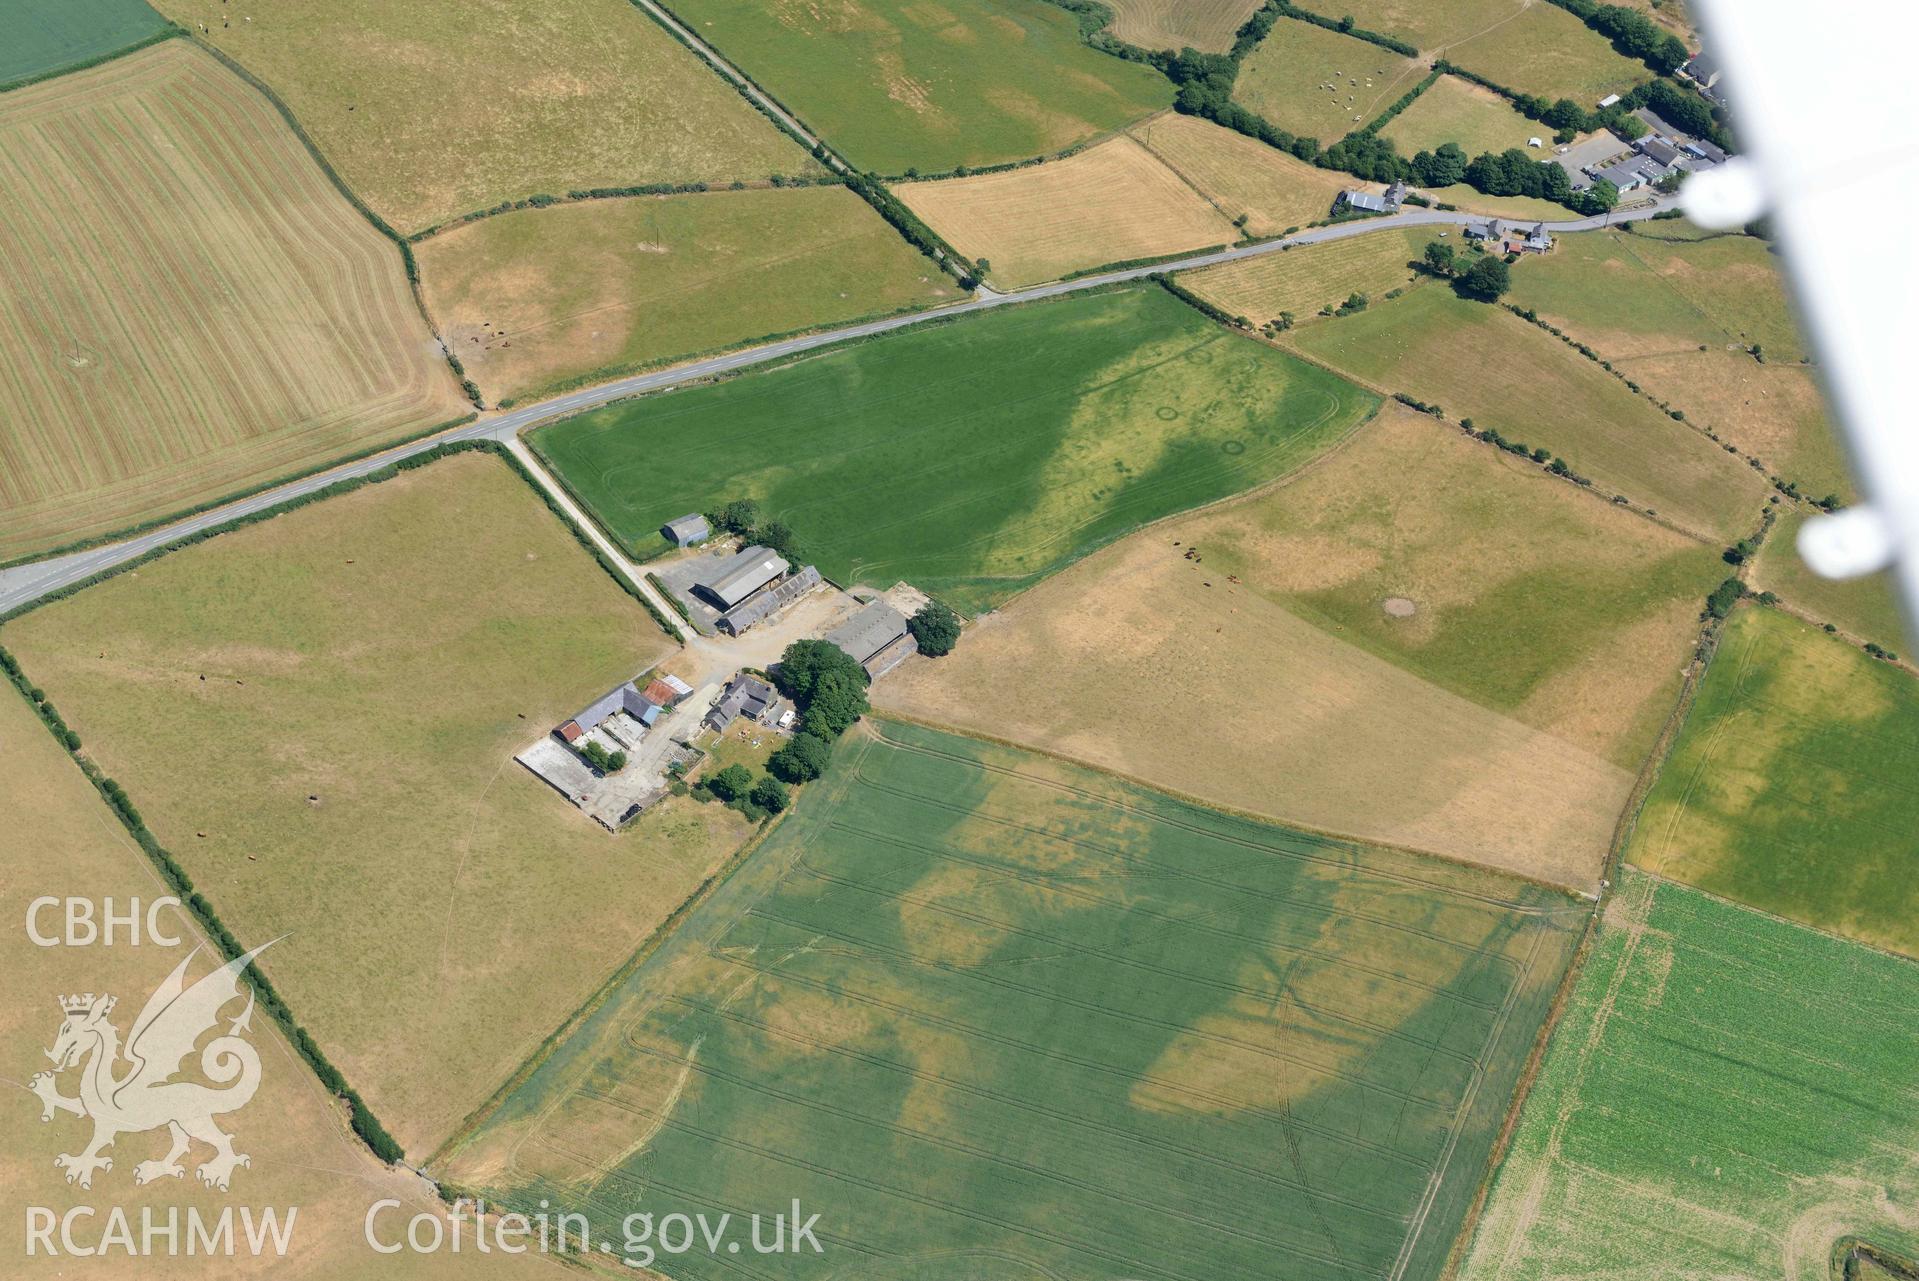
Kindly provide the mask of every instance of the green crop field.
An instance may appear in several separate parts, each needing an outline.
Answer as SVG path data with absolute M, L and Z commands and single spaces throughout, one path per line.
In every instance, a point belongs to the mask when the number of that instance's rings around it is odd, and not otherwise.
M 1773 250 L 1764 240 L 1737 234 L 1671 241 L 1635 232 L 1596 232 L 1561 237 L 1553 254 L 1525 261 L 1514 273 L 1511 299 L 1586 342 L 1636 381 L 1767 464 L 1771 471 L 1799 484 L 1810 497 L 1853 493 L 1804 344 L 1794 319 Z M 1655 229 L 1689 225 L 1664 222 Z
M 1871 641 L 1910 658 L 1919 650 L 1900 611 L 1889 577 L 1883 572 L 1861 578 L 1844 580 L 1829 579 L 1810 570 L 1795 548 L 1798 533 L 1808 516 L 1795 513 L 1782 519 L 1767 538 L 1754 565 L 1753 584 L 1756 589 L 1775 591 L 1791 607 L 1839 627 L 1862 641 Z
M 569 190 L 660 183 L 715 183 L 824 172 L 822 167 L 638 7 L 622 0 L 158 0 L 160 7 L 259 77 L 284 100 L 348 186 L 390 224 L 409 234 L 470 212 L 541 194 L 563 197 Z
M 1359 128 L 1413 88 L 1427 73 L 1422 64 L 1372 44 L 1299 20 L 1281 19 L 1242 64 L 1234 91 L 1235 100 L 1283 129 L 1330 144 Z
M 943 594 L 965 612 L 981 609 L 1148 521 L 1250 488 L 1293 469 L 1373 412 L 1377 398 L 1332 375 L 1231 333 L 1151 285 L 1000 310 L 843 347 L 713 385 L 616 404 L 531 433 L 533 444 L 614 536 L 641 554 L 664 548 L 657 527 L 675 515 L 750 496 L 794 530 L 810 558 L 834 581 L 888 585 L 902 579 Z
M 1055 153 L 1170 105 L 1173 86 L 1151 68 L 1098 53 L 1083 42 L 1074 15 L 1044 0 L 950 0 L 940 5 L 894 0 L 838 0 L 836 4 L 809 6 L 762 0 L 673 0 L 672 10 L 858 167 L 888 175 L 990 165 Z
M 673 652 L 657 624 L 599 568 L 524 482 L 491 456 L 460 455 L 187 548 L 8 622 L 0 638 L 83 738 L 87 756 L 117 780 L 236 936 L 250 945 L 285 935 L 263 965 L 301 1021 L 417 1161 L 493 1091 L 572 1007 L 636 948 L 751 831 L 735 812 L 674 798 L 614 838 L 515 762 L 513 756 L 593 698 Z
M 1919 680 L 1782 611 L 1753 607 L 1734 613 L 1681 735 L 1649 796 L 1627 852 L 1631 860 L 1662 874 L 1787 917 L 1919 957 L 1919 790 Z
M 449 1155 L 446 1176 L 501 1203 L 583 1206 L 599 1239 L 632 1210 L 817 1208 L 823 1253 L 753 1258 L 751 1276 L 1153 1278 L 1438 1276 L 1587 908 L 1554 892 L 1412 856 L 1345 844 L 1219 814 L 1045 758 L 888 722 L 849 741 L 833 772 L 741 870 Z M 693 1252 L 655 1265 L 687 1281 L 736 1275 L 730 1259 Z
M 1913 1104 L 1919 1093 L 1919 966 L 1627 870 L 1523 1111 L 1461 1275 L 1464 1281 L 1661 1281 L 1684 1277 L 1744 1281 L 1827 1281 L 1833 1244 L 1851 1234 L 1907 1257 L 1919 1246 L 1919 1115 Z
M 1588 28 L 1575 15 L 1550 3 L 1542 2 L 1522 6 L 1506 20 L 1499 21 L 1447 48 L 1446 55 L 1452 62 L 1517 92 L 1537 95 L 1551 100 L 1566 96 L 1589 108 L 1607 94 L 1625 91 L 1654 77 L 1647 67 L 1616 52 L 1606 38 Z
M 1516 148 L 1525 149 L 1533 136 L 1549 142 L 1553 131 L 1524 116 L 1498 95 L 1456 76 L 1442 75 L 1408 108 L 1379 131 L 1407 157 L 1454 141 L 1470 156 Z
M 1604 495 L 1620 493 L 1705 536 L 1732 542 L 1755 526 L 1768 487 L 1762 477 L 1684 424 L 1672 421 L 1605 371 L 1547 333 L 1496 306 L 1461 300 L 1448 290 L 1424 287 L 1355 315 L 1302 329 L 1286 338 L 1302 352 L 1360 380 L 1440 404 L 1453 420 L 1470 417 L 1479 428 L 1495 428 L 1508 438 L 1562 455 L 1573 470 L 1591 478 Z
M 842 187 L 810 187 L 592 201 L 490 217 L 429 238 L 416 246 L 428 306 L 442 332 L 491 402 L 509 396 L 528 398 L 547 388 L 771 336 L 959 298 L 957 287 L 935 264 L 906 244 L 866 203 Z
M 106 56 L 155 36 L 167 27 L 166 21 L 142 0 L 11 0 L 0 12 L 0 87 Z

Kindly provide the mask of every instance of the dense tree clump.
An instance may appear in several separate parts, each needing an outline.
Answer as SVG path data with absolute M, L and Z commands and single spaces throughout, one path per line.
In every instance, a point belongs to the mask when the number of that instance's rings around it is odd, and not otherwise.
M 840 648 L 822 639 L 805 639 L 789 644 L 774 674 L 782 690 L 800 706 L 802 729 L 823 739 L 836 739 L 868 710 L 866 691 L 867 678 L 864 669 Z
M 771 756 L 768 762 L 769 773 L 788 783 L 799 784 L 822 777 L 830 762 L 831 742 L 814 734 L 802 732 L 795 735 Z
M 935 657 L 947 655 L 956 646 L 961 630 L 961 621 L 954 611 L 940 601 L 930 600 L 908 620 L 908 627 L 915 640 L 920 653 Z
M 753 804 L 770 813 L 778 813 L 786 809 L 790 801 L 790 795 L 786 785 L 776 778 L 764 776 L 751 786 L 748 798 Z
M 708 791 L 723 801 L 732 801 L 747 795 L 752 785 L 752 774 L 742 765 L 736 763 L 728 766 L 703 780 Z
M 1510 288 L 1510 270 L 1503 259 L 1489 255 L 1481 258 L 1456 278 L 1455 289 L 1461 296 L 1487 302 L 1494 302 Z

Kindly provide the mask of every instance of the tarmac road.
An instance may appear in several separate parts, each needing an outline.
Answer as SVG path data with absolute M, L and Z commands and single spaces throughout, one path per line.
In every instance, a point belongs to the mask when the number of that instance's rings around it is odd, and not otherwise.
M 203 530 L 374 471 L 393 462 L 449 442 L 481 438 L 509 441 L 529 427 L 622 399 L 709 378 L 830 345 L 1002 306 L 1062 296 L 1149 276 L 1233 262 L 1306 245 L 1410 227 L 1461 227 L 1486 220 L 1484 215 L 1415 208 L 1399 214 L 1311 229 L 1290 237 L 1003 293 L 983 289 L 967 302 L 801 336 L 653 372 L 623 378 L 508 411 L 485 414 L 471 424 L 419 440 L 270 489 L 125 540 L 0 571 L 0 614 L 28 604 L 50 593 Z M 1602 217 L 1545 223 L 1550 232 L 1574 232 L 1648 218 L 1671 203 L 1655 199 L 1643 207 Z

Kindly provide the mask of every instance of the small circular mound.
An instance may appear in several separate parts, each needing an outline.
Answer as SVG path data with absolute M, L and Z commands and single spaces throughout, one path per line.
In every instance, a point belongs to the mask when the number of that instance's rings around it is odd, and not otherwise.
M 1416 612 L 1416 603 L 1410 599 L 1402 597 L 1389 597 L 1383 603 L 1383 610 L 1389 616 L 1395 618 L 1407 618 L 1413 616 Z

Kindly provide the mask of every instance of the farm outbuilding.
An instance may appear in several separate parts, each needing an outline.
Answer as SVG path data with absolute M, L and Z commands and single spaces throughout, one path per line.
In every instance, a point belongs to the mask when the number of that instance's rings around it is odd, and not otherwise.
M 917 644 L 909 632 L 905 615 L 883 600 L 875 600 L 864 607 L 845 623 L 827 634 L 825 638 L 862 665 L 871 680 L 883 675 L 917 650 Z
M 738 636 L 752 626 L 782 609 L 822 583 L 823 579 L 816 567 L 809 564 L 782 581 L 750 596 L 738 605 L 721 614 L 717 621 L 718 628 L 731 635 Z
M 788 571 L 789 562 L 765 546 L 748 547 L 719 561 L 695 582 L 693 590 L 724 610 L 729 610 Z
M 697 513 L 690 513 L 669 521 L 661 527 L 661 535 L 682 548 L 706 541 L 711 536 L 712 530 L 705 517 Z

